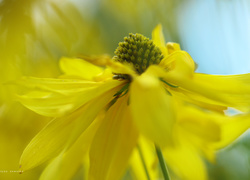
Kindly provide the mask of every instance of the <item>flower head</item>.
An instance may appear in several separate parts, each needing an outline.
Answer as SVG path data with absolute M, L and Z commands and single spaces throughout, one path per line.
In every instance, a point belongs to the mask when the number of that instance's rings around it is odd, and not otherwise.
M 138 142 L 138 138 L 142 136 L 171 153 L 184 152 L 183 147 L 194 147 L 195 151 L 192 155 L 202 151 L 206 154 L 212 153 L 218 143 L 222 141 L 223 147 L 232 141 L 248 127 L 250 123 L 245 123 L 245 116 L 240 117 L 238 123 L 244 122 L 244 126 L 236 130 L 235 134 L 231 137 L 222 138 L 222 123 L 219 119 L 225 119 L 223 112 L 227 107 L 232 107 L 247 111 L 250 104 L 250 87 L 248 82 L 250 75 L 218 76 L 195 73 L 195 63 L 187 52 L 181 50 L 179 45 L 175 43 L 166 44 L 159 24 L 153 32 L 153 41 L 139 34 L 130 34 L 119 45 L 115 52 L 115 56 L 111 59 L 106 56 L 78 58 L 62 58 L 59 65 L 64 73 L 59 79 L 46 79 L 26 77 L 16 83 L 23 87 L 22 94 L 17 96 L 18 100 L 28 108 L 38 113 L 46 116 L 55 117 L 30 143 L 26 148 L 21 158 L 21 169 L 26 170 L 36 166 L 60 153 L 68 153 L 73 146 L 79 147 L 80 142 L 88 142 L 84 148 L 89 149 L 90 164 L 89 179 L 119 179 L 126 168 L 129 159 Z M 198 159 L 196 165 L 202 169 L 200 179 L 207 179 L 202 161 Z M 174 159 L 170 159 L 169 163 L 177 166 L 169 166 L 178 172 L 175 168 L 181 166 L 181 163 L 175 163 Z M 204 147 L 211 147 L 212 151 L 206 151 Z M 185 116 L 180 115 L 179 112 L 186 112 Z M 191 116 L 194 112 L 198 117 Z M 92 127 L 94 131 L 87 131 Z

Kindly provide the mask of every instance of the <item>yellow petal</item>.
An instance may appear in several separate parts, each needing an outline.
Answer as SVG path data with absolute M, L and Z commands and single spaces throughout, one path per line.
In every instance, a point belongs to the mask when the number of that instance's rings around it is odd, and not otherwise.
M 218 142 L 214 142 L 216 143 L 212 144 L 212 147 L 216 149 L 223 148 L 228 145 L 230 144 L 238 138 L 246 131 L 250 128 L 250 122 L 249 120 L 250 116 L 249 114 L 245 114 L 243 115 L 237 115 L 225 118 L 221 120 L 221 140 Z
M 187 142 L 191 143 L 197 150 L 197 151 L 201 151 L 200 155 L 205 157 L 211 162 L 215 162 L 215 150 L 209 145 L 212 144 L 217 143 L 221 141 L 222 135 L 222 128 L 220 123 L 221 119 L 225 119 L 227 117 L 226 116 L 220 113 L 209 111 L 199 108 L 196 107 L 192 105 L 186 106 L 180 105 L 179 107 L 178 105 L 177 124 L 176 129 L 180 132 L 182 137 L 183 136 Z
M 100 74 L 94 77 L 94 81 L 98 82 L 99 81 L 105 81 L 109 79 L 113 79 L 112 78 L 114 75 L 111 69 L 109 68 L 105 68 L 105 69 L 102 74 Z
M 176 100 L 185 102 L 186 103 L 190 105 L 191 104 L 194 106 L 204 109 L 209 110 L 222 114 L 224 114 L 224 110 L 227 110 L 227 107 L 219 105 L 216 105 L 212 103 L 214 102 L 209 99 L 199 95 L 199 94 L 194 93 L 181 88 L 170 88 L 171 94 L 174 96 Z M 169 86 L 165 84 L 163 84 L 167 87 L 165 88 L 169 88 Z
M 167 48 L 166 48 L 164 36 L 162 30 L 162 25 L 160 24 L 158 24 L 155 28 L 152 33 L 152 39 L 154 43 L 157 47 L 159 47 L 162 52 L 162 54 L 166 57 L 168 54 Z
M 141 158 L 138 150 L 136 149 L 135 149 L 132 154 L 130 161 L 130 163 L 133 179 L 147 179 L 147 174 L 146 174 L 144 166 L 141 160 Z
M 227 116 L 223 114 L 218 113 L 209 111 L 202 111 L 202 109 L 197 109 L 191 106 L 180 107 L 179 105 L 178 112 L 178 126 L 180 126 L 183 134 L 185 133 L 185 139 L 190 142 L 199 149 L 203 151 L 206 156 L 211 162 L 215 162 L 215 150 L 220 149 L 218 148 L 223 148 L 231 143 L 246 131 L 250 126 L 249 118 L 249 114 L 231 116 Z
M 153 143 L 148 141 L 147 139 L 140 135 L 139 142 L 130 159 L 131 169 L 134 179 L 159 179 L 160 175 L 159 172 L 160 172 L 158 167 L 157 164 L 157 158 L 155 155 L 155 147 Z M 147 170 L 148 174 L 147 176 L 146 172 Z M 146 169 L 145 171 L 145 167 L 146 165 Z M 144 160 L 144 164 L 143 162 Z
M 221 76 L 219 75 L 212 75 L 195 73 L 192 78 L 188 77 L 181 77 L 177 75 L 172 76 L 173 75 L 167 73 L 165 77 L 167 82 L 173 83 L 173 82 L 177 85 L 187 90 L 209 99 L 210 99 L 210 103 L 217 105 L 233 107 L 243 111 L 248 111 L 250 107 L 250 87 L 249 83 L 250 79 L 250 74 L 234 75 Z
M 108 111 L 103 121 L 94 138 L 90 151 L 90 169 L 89 178 L 95 180 L 100 180 L 98 179 L 107 180 L 115 180 L 120 179 L 125 170 L 127 166 L 128 161 L 134 147 L 136 146 L 138 134 L 137 130 L 133 124 L 130 112 L 127 106 L 127 98 L 128 97 L 124 96 L 115 103 Z
M 132 64 L 126 63 L 115 62 L 114 60 L 111 60 L 107 61 L 107 66 L 113 73 L 122 74 L 127 74 L 132 76 L 133 77 L 137 76 L 136 72 L 135 72 L 133 67 Z
M 97 129 L 99 126 L 100 122 L 99 120 L 95 120 L 86 130 L 78 139 L 67 152 L 66 150 L 68 149 L 63 150 L 62 153 L 51 162 L 46 168 L 43 172 L 40 178 L 40 180 L 65 180 L 72 179 L 77 171 L 78 171 L 83 162 L 83 158 L 89 158 L 86 156 L 91 142 Z
M 97 83 L 89 82 L 78 80 L 59 80 L 27 78 L 24 83 L 28 84 L 26 94 L 17 96 L 17 100 L 21 102 L 25 106 L 35 112 L 42 115 L 46 116 L 55 117 L 59 117 L 69 113 L 73 111 L 81 106 L 85 104 L 92 99 L 106 92 L 122 83 L 123 82 L 111 80 L 111 81 Z
M 102 73 L 104 69 L 98 66 L 92 64 L 82 59 L 76 58 L 68 58 L 64 57 L 62 58 L 61 58 L 59 64 L 61 69 L 65 75 L 73 77 L 78 77 L 87 80 L 93 80 L 94 77 Z
M 208 82 L 205 84 L 215 83 L 216 87 L 216 90 L 221 91 L 226 91 L 232 93 L 239 92 L 244 93 L 248 93 L 249 91 L 249 86 L 245 86 L 249 84 L 250 80 L 250 74 L 229 75 L 213 75 L 197 73 L 194 75 L 194 79 L 197 81 L 202 82 Z M 245 94 L 244 95 L 245 97 Z
M 89 63 L 93 64 L 97 66 L 105 67 L 107 65 L 108 61 L 112 60 L 111 59 L 109 55 L 105 54 L 100 54 L 102 55 L 82 55 L 78 56 L 79 58 L 89 62 Z
M 18 86 L 20 93 L 24 94 L 33 90 L 36 91 L 40 91 L 38 90 L 45 91 L 50 91 L 56 93 L 63 94 L 67 95 L 73 92 L 79 92 L 87 88 L 95 87 L 99 85 L 98 83 L 91 81 L 82 80 L 76 79 L 60 79 L 46 78 L 26 77 L 22 77 L 22 78 L 14 82 L 9 83 L 11 84 L 18 85 Z
M 182 105 L 184 107 L 178 106 L 178 111 L 177 122 L 179 126 L 180 126 L 187 131 L 195 136 L 197 136 L 204 143 L 215 142 L 220 140 L 221 138 L 221 128 L 219 122 L 220 118 L 224 118 L 225 116 L 219 113 L 203 111 L 202 109 L 198 109 L 194 107 Z
M 170 147 L 163 150 L 163 153 L 168 167 L 180 178 L 178 179 L 193 180 L 207 180 L 208 178 L 205 165 L 202 160 L 199 156 L 198 152 L 193 147 L 189 145 L 184 143 L 185 144 L 181 144 L 178 146 Z
M 227 108 L 227 107 L 213 103 L 215 102 L 205 97 L 193 92 L 183 89 L 179 87 L 180 88 L 171 88 L 171 92 L 177 99 L 177 97 L 183 101 L 188 102 L 191 104 L 210 110 L 215 111 L 219 113 L 224 114 L 224 110 L 228 109 Z M 170 86 L 164 85 L 167 86 L 166 88 L 170 88 L 169 87 Z
M 21 157 L 20 163 L 21 165 L 21 170 L 25 171 L 39 165 L 47 160 L 52 158 L 62 151 L 66 147 L 70 147 L 70 146 L 92 122 L 97 115 L 106 105 L 117 91 L 119 89 L 114 89 L 93 100 L 88 104 L 65 117 L 59 118 L 52 121 L 42 130 L 34 137 L 25 149 Z
M 179 44 L 178 43 L 174 43 L 168 42 L 167 45 L 168 53 L 170 54 L 176 51 L 180 51 L 181 49 Z
M 164 88 L 162 85 L 160 80 L 156 77 L 146 72 L 134 80 L 131 84 L 130 90 L 131 94 L 130 105 L 133 117 L 136 124 L 139 129 L 144 135 L 152 140 L 158 144 L 163 146 L 170 142 L 172 137 L 172 130 L 175 119 L 174 114 L 172 103 L 172 98 Z
M 58 180 L 58 173 L 59 175 L 58 170 L 62 165 L 63 160 L 64 152 L 61 152 L 45 169 L 41 175 L 39 179 L 40 180 L 52 180 L 50 179 Z
M 169 57 L 163 59 L 160 63 L 159 65 L 168 71 L 168 76 L 172 76 L 180 78 L 187 77 L 192 77 L 195 70 L 195 64 L 191 57 L 187 52 L 183 51 L 176 51 L 172 53 L 168 56 Z

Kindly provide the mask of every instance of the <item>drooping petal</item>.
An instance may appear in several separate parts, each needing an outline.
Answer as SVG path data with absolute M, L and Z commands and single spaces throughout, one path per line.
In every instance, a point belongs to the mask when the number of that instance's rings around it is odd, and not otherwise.
M 166 57 L 168 55 L 168 51 L 166 47 L 164 36 L 162 30 L 162 25 L 160 24 L 158 24 L 155 28 L 152 33 L 152 39 L 154 43 L 157 47 L 159 47 L 162 52 L 162 54 Z
M 90 167 L 89 178 L 95 180 L 101 179 L 104 180 L 113 180 L 120 179 L 125 170 L 127 166 L 128 161 L 133 149 L 136 145 L 138 136 L 138 132 L 133 123 L 131 115 L 127 105 L 128 98 L 125 96 L 120 99 L 112 106 L 111 106 L 102 122 L 102 123 L 95 136 L 90 150 Z
M 222 137 L 222 128 L 220 124 L 220 120 L 226 117 L 223 114 L 212 111 L 208 111 L 198 107 L 191 105 L 187 105 L 183 104 L 178 106 L 177 122 L 177 126 L 176 129 L 178 129 L 178 133 L 185 138 L 185 140 L 191 144 L 197 149 L 197 154 L 199 150 L 200 151 L 200 155 L 205 157 L 211 162 L 215 162 L 215 150 L 209 145 L 211 144 L 220 142 Z
M 191 142 L 197 148 L 203 151 L 204 155 L 212 162 L 215 162 L 215 150 L 225 147 L 231 143 L 246 131 L 250 126 L 249 118 L 249 114 L 231 116 L 227 116 L 223 114 L 211 111 L 205 111 L 201 109 L 198 109 L 192 106 L 182 106 L 184 107 L 179 106 L 178 110 L 178 125 L 182 132 L 185 137 L 185 139 Z
M 25 84 L 27 89 L 25 95 L 17 95 L 17 100 L 21 102 L 25 106 L 35 112 L 42 115 L 52 117 L 59 117 L 66 114 L 72 112 L 92 99 L 123 83 L 119 81 L 115 81 L 99 82 L 100 83 L 94 82 L 89 82 L 78 80 L 66 80 L 46 79 L 32 78 L 28 78 L 23 80 L 23 84 Z
M 93 138 L 96 131 L 99 126 L 100 122 L 100 120 L 95 120 L 86 130 L 77 140 L 68 151 L 65 148 L 60 155 L 53 160 L 46 168 L 43 172 L 40 178 L 40 180 L 65 180 L 72 179 L 75 174 L 79 169 L 84 161 L 83 160 L 84 158 L 88 158 L 87 155 L 88 150 Z
M 20 162 L 21 166 L 21 170 L 25 171 L 34 167 L 57 155 L 59 153 L 65 148 L 70 146 L 89 126 L 97 115 L 107 104 L 111 99 L 114 94 L 118 91 L 119 87 L 112 90 L 94 99 L 83 107 L 68 115 L 60 118 L 55 119 L 52 121 L 42 130 L 34 137 L 25 149 L 22 155 Z
M 141 158 L 138 150 L 136 149 L 135 149 L 132 154 L 130 160 L 131 172 L 133 179 L 148 179 L 147 177 L 147 173 L 145 172 L 145 168 L 141 160 Z
M 131 168 L 131 169 L 134 179 L 157 179 L 160 177 L 159 170 L 158 166 L 157 161 L 158 160 L 155 154 L 155 147 L 153 143 L 148 141 L 147 139 L 142 136 L 140 136 L 138 144 L 136 150 L 135 148 L 130 160 Z
M 65 75 L 72 77 L 76 77 L 87 80 L 93 80 L 94 77 L 102 73 L 104 69 L 91 63 L 86 61 L 82 59 L 76 58 L 69 58 L 63 57 L 62 59 L 61 57 L 59 64 L 61 69 Z
M 230 144 L 243 134 L 246 131 L 250 128 L 250 123 L 249 118 L 250 120 L 250 115 L 248 114 L 241 114 L 243 115 L 238 115 L 232 116 L 222 119 L 221 120 L 221 140 L 218 142 L 216 142 L 210 146 L 215 149 L 223 148 Z
M 97 82 L 83 80 L 77 79 L 63 79 L 57 78 L 59 79 L 47 78 L 46 78 L 26 77 L 23 77 L 17 81 L 14 82 L 14 84 L 18 85 L 22 94 L 24 94 L 33 90 L 35 91 L 39 91 L 39 90 L 43 91 L 47 91 L 66 95 L 72 93 L 72 92 L 77 93 L 87 88 L 97 87 L 101 83 L 95 83 Z
M 52 180 L 50 179 L 58 180 L 58 177 L 60 174 L 58 171 L 62 165 L 64 155 L 64 151 L 62 152 L 54 159 L 49 164 L 45 169 L 41 175 L 39 179 L 40 180 Z
M 245 86 L 248 85 L 250 82 L 250 74 L 229 75 L 211 75 L 205 74 L 197 73 L 194 75 L 194 79 L 197 81 L 202 82 L 206 82 L 206 84 L 212 84 L 215 86 L 216 84 L 216 90 L 221 91 L 226 91 L 230 93 L 240 92 L 243 93 L 249 93 L 249 86 Z M 245 96 L 245 94 L 242 95 Z
M 220 122 L 220 118 L 225 118 L 225 116 L 221 114 L 218 113 L 205 111 L 201 109 L 198 109 L 192 106 L 183 105 L 178 107 L 177 122 L 179 126 L 180 126 L 187 131 L 200 139 L 204 143 L 216 142 L 220 141 L 221 137 L 221 128 L 219 122 Z
M 174 112 L 172 104 L 172 98 L 164 88 L 162 85 L 160 80 L 149 72 L 145 72 L 145 73 L 135 79 L 131 84 L 130 93 L 131 93 L 130 100 L 130 105 L 133 117 L 136 124 L 139 129 L 145 136 L 149 138 L 155 142 L 159 145 L 164 146 L 171 142 L 172 134 L 172 130 L 175 119 Z
M 204 109 L 215 111 L 219 113 L 224 114 L 224 110 L 228 109 L 227 108 L 227 107 L 213 103 L 215 102 L 205 97 L 198 94 L 184 89 L 179 87 L 177 88 L 172 88 L 165 84 L 166 88 L 170 88 L 171 92 L 173 95 L 173 96 L 177 97 L 183 101 L 184 101 L 202 108 L 206 108 Z
M 211 75 L 195 73 L 192 78 L 186 77 L 181 77 L 177 75 L 170 74 L 167 73 L 165 77 L 167 81 L 171 83 L 173 82 L 177 85 L 200 96 L 210 99 L 210 103 L 217 105 L 233 107 L 243 111 L 248 111 L 250 107 L 250 74 L 234 75 L 223 76 L 217 75 Z
M 177 146 L 169 147 L 163 150 L 163 153 L 168 166 L 180 179 L 187 180 L 207 180 L 208 178 L 205 165 L 195 148 L 189 145 L 184 143 L 185 144 L 180 144 Z

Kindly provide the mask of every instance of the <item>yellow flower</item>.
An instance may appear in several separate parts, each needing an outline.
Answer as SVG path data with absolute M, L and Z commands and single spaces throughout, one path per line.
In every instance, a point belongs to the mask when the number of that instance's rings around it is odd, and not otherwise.
M 67 157 L 66 152 L 79 152 L 78 149 L 85 149 L 83 154 L 78 157 L 82 158 L 89 148 L 89 179 L 119 179 L 126 168 L 132 152 L 138 143 L 139 136 L 143 136 L 168 152 L 174 155 L 166 160 L 174 172 L 183 172 L 183 178 L 192 179 L 185 173 L 193 167 L 199 167 L 200 171 L 196 176 L 200 179 L 206 179 L 205 167 L 200 158 L 196 155 L 198 151 L 203 151 L 207 156 L 217 148 L 227 145 L 240 135 L 250 124 L 245 122 L 246 116 L 238 118 L 241 126 L 235 130 L 233 136 L 227 133 L 224 138 L 223 123 L 219 121 L 229 118 L 222 113 L 228 107 L 233 107 L 243 111 L 249 110 L 250 98 L 249 74 L 228 76 L 220 76 L 195 73 L 195 63 L 187 52 L 180 50 L 180 46 L 175 43 L 165 43 L 160 24 L 153 31 L 153 41 L 139 34 L 131 34 L 120 43 L 112 60 L 108 56 L 84 57 L 85 60 L 77 58 L 61 58 L 60 67 L 64 74 L 59 79 L 46 79 L 25 77 L 16 83 L 21 87 L 17 99 L 28 108 L 42 115 L 55 118 L 42 130 L 34 138 L 25 149 L 21 158 L 21 170 L 26 171 L 60 154 L 50 167 L 55 167 L 63 156 Z M 184 167 L 182 161 L 186 161 L 186 156 L 194 160 L 192 167 Z M 46 178 L 53 170 L 42 175 Z M 211 147 L 211 151 L 207 151 L 205 147 Z M 89 131 L 89 127 L 95 130 Z M 74 155 L 72 159 L 78 159 Z

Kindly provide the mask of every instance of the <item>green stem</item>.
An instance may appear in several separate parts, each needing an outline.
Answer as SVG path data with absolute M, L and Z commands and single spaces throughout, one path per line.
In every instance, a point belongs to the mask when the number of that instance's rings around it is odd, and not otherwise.
M 149 172 L 148 172 L 146 164 L 144 157 L 142 153 L 142 151 L 139 145 L 139 143 L 137 146 L 140 157 L 145 171 L 146 175 L 148 180 L 150 180 Z
M 158 158 L 162 172 L 164 179 L 165 180 L 171 180 L 169 175 L 165 161 L 161 150 L 160 149 L 156 144 L 155 147 Z

